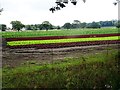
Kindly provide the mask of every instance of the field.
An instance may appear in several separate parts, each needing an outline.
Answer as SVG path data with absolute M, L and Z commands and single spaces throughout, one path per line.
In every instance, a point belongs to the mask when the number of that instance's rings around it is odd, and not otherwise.
M 3 77 L 3 88 L 43 88 L 41 89 L 48 88 L 56 88 L 60 89 L 64 88 L 65 90 L 82 89 L 105 89 L 116 90 L 120 89 L 120 57 L 118 49 L 119 49 L 119 42 L 120 44 L 119 36 L 120 38 L 119 30 L 115 28 L 102 28 L 100 29 L 84 29 L 68 30 L 46 31 L 38 31 L 32 32 L 34 31 L 16 32 L 4 32 L 2 33 L 2 37 L 6 40 L 7 44 L 7 47 L 3 47 L 3 61 L 2 59 L 3 68 L 2 72 L 3 74 L 2 79 Z M 57 47 L 55 48 L 52 47 Z
M 65 30 L 55 30 L 51 31 L 53 30 L 43 31 L 29 31 L 15 32 L 4 32 L 0 33 L 2 34 L 2 37 L 7 38 L 11 38 L 26 37 L 34 37 L 49 36 L 63 36 L 78 35 L 82 35 L 97 34 L 109 34 L 116 33 L 120 32 L 120 30 L 116 28 L 102 28 L 100 29 L 79 29 Z
M 78 42 L 80 46 L 81 45 L 83 45 L 82 43 L 84 42 L 85 45 L 85 42 L 87 46 L 87 43 L 86 42 L 93 42 L 93 44 L 96 44 L 96 40 L 97 41 L 102 44 L 102 42 L 106 41 L 106 43 L 109 42 L 110 44 L 112 40 L 113 41 L 115 41 L 116 44 L 117 43 L 119 42 L 116 40 L 119 40 L 119 36 L 118 32 L 119 30 L 115 28 L 102 28 L 100 29 L 80 29 L 64 30 L 59 30 L 55 31 L 57 30 L 49 31 L 36 31 L 32 32 L 34 31 L 28 32 L 4 32 L 2 33 L 2 37 L 6 39 L 7 45 L 9 47 L 14 48 L 29 47 L 46 48 L 44 47 L 48 48 L 51 47 L 55 48 L 62 47 L 63 43 L 67 48 L 68 44 L 67 46 L 68 42 L 70 45 L 68 46 L 74 46 L 79 45 L 77 44 Z M 58 46 L 58 47 L 55 46 L 59 45 Z M 114 43 L 114 42 L 112 42 L 113 43 Z M 55 45 L 56 44 L 58 45 Z

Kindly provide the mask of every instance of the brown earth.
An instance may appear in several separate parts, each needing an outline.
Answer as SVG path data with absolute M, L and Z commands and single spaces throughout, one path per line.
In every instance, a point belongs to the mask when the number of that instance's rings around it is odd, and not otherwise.
M 2 48 L 2 63 L 3 67 L 6 66 L 13 67 L 23 64 L 27 62 L 38 62 L 36 63 L 45 62 L 52 62 L 56 60 L 62 60 L 66 58 L 76 58 L 89 54 L 87 53 L 94 54 L 95 54 L 99 52 L 106 51 L 106 53 L 110 53 L 109 52 L 108 48 L 117 49 L 118 49 L 118 44 L 110 44 L 108 45 L 100 45 L 88 46 L 72 47 L 64 48 L 48 49 L 40 49 L 30 48 L 16 49 Z

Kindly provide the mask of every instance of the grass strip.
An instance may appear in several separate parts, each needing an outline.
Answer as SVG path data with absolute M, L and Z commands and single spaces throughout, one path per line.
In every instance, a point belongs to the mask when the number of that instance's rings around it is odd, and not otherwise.
M 85 59 L 84 63 L 82 58 L 76 58 L 78 59 L 72 58 L 61 61 L 49 64 L 44 64 L 36 65 L 38 64 L 32 65 L 24 66 L 13 68 L 3 68 L 3 88 L 61 88 L 65 88 L 65 90 L 69 90 L 70 89 L 74 90 L 75 88 L 79 89 L 84 88 L 95 89 L 107 89 L 118 90 L 120 87 L 119 83 L 120 79 L 116 57 L 118 54 L 116 50 L 110 50 L 110 54 L 106 55 L 106 51 L 104 52 L 100 52 L 96 54 L 97 53 L 90 55 L 92 54 L 81 56 L 85 58 Z
M 90 38 L 77 38 L 65 39 L 61 39 L 47 40 L 34 40 L 20 41 L 15 41 L 7 42 L 7 45 L 12 46 L 25 45 L 39 44 L 47 44 L 60 43 L 65 43 L 76 42 L 80 42 L 93 41 L 97 41 L 110 40 L 119 40 L 120 36 L 113 36 L 111 37 L 104 37 Z
M 89 64 L 91 63 L 98 62 L 105 62 L 110 60 L 108 59 L 114 59 L 116 54 L 118 54 L 118 50 L 113 50 L 109 49 L 109 53 L 111 54 L 106 54 L 106 51 L 101 52 L 97 53 L 89 53 L 81 56 L 77 58 L 71 58 L 73 57 L 69 58 L 64 58 L 66 59 L 62 60 L 55 61 L 51 63 L 46 63 L 48 62 L 44 63 L 35 63 L 34 61 L 34 64 L 32 64 L 29 62 L 27 62 L 24 64 L 15 68 L 11 68 L 3 67 L 3 76 L 4 74 L 7 75 L 5 74 L 13 75 L 17 73 L 28 73 L 41 70 L 56 68 L 61 68 L 59 69 L 67 68 L 73 66 L 79 65 L 84 63 Z M 85 62 L 83 60 L 84 57 L 85 61 Z M 33 63 L 32 60 L 31 62 Z

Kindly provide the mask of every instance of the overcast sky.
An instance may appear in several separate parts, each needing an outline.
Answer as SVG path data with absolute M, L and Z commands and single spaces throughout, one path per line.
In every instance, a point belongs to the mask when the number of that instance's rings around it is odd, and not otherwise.
M 24 24 L 40 24 L 44 21 L 49 21 L 54 25 L 58 25 L 62 26 L 64 23 L 68 22 L 72 23 L 74 19 L 75 20 L 78 20 L 82 22 L 102 21 L 109 20 L 118 19 L 118 7 L 113 5 L 113 2 L 116 0 L 87 0 L 85 4 L 81 1 L 83 0 L 78 0 L 78 2 L 76 6 L 75 6 L 69 2 L 70 3 L 65 5 L 67 6 L 59 11 L 57 11 L 54 13 L 50 12 L 49 9 L 50 8 L 57 5 L 55 3 L 56 0 L 0 0 L 0 8 L 4 8 L 4 10 L 0 16 L 0 24 L 5 24 L 10 27 L 11 27 L 10 22 L 16 20 L 20 21 Z

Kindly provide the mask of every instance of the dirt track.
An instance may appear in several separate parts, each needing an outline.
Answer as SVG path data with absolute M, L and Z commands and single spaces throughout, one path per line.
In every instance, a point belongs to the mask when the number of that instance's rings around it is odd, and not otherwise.
M 85 55 L 89 53 L 94 53 L 101 52 L 105 50 L 106 50 L 106 54 L 107 52 L 107 48 L 119 49 L 118 48 L 118 44 L 110 44 L 108 45 L 99 45 L 89 46 L 73 47 L 66 48 L 50 49 L 39 49 L 31 48 L 15 49 L 3 48 L 2 53 L 2 65 L 4 66 L 8 65 L 6 66 L 14 67 L 22 64 L 23 63 L 27 62 L 28 61 L 43 62 L 51 62 L 55 60 L 61 60 L 65 58 L 75 57 L 75 58 Z

